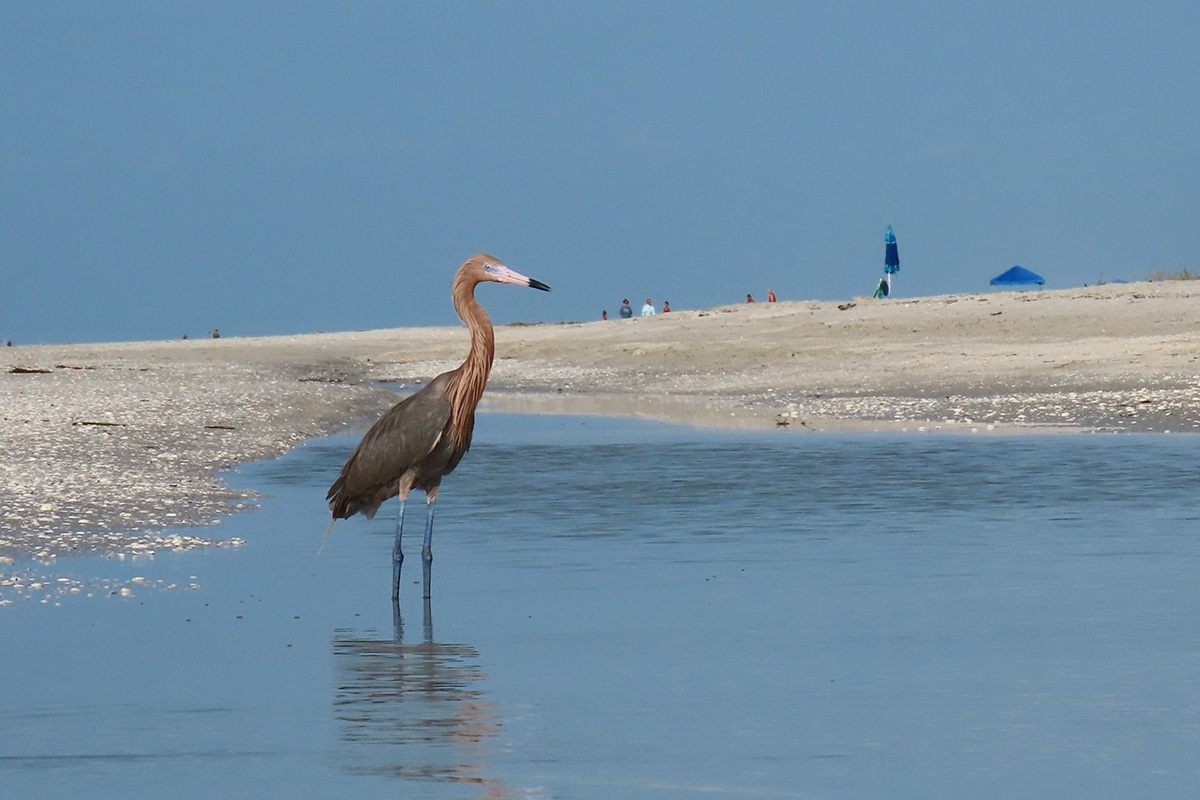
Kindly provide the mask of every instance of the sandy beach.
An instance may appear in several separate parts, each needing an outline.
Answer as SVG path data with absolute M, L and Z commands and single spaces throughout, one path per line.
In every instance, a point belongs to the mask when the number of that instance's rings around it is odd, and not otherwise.
M 485 407 L 508 411 L 633 415 L 691 424 L 774 429 L 787 436 L 825 430 L 956 431 L 966 433 L 1121 431 L 1200 432 L 1200 281 L 1166 281 L 1049 291 L 990 293 L 902 299 L 736 305 L 623 321 L 503 326 L 497 329 L 497 355 Z M 377 383 L 394 381 L 406 390 L 460 363 L 468 344 L 466 329 L 446 327 L 268 337 L 103 344 L 16 346 L 0 350 L 0 558 L 53 559 L 77 552 L 134 554 L 236 542 L 174 533 L 182 528 L 218 524 L 222 514 L 253 504 L 253 498 L 227 487 L 215 473 L 236 464 L 277 455 L 307 439 L 366 424 L 396 400 Z

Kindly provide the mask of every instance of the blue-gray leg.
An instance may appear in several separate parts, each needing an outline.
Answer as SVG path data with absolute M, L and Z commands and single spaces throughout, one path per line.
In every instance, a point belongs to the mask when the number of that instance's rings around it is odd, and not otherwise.
M 433 557 L 431 546 L 434 511 L 434 502 L 429 500 L 422 555 L 424 592 L 423 597 L 427 599 L 431 597 L 431 566 Z
M 402 498 L 399 503 L 396 531 L 393 549 L 393 575 L 392 598 L 394 602 L 398 602 L 399 596 L 401 569 L 404 557 L 402 550 L 402 537 L 405 503 Z

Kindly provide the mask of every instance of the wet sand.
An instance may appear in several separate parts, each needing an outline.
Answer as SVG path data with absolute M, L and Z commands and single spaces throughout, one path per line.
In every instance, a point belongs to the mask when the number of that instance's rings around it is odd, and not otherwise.
M 495 410 L 631 415 L 699 425 L 804 430 L 885 430 L 990 432 L 1200 431 L 1200 281 L 1126 284 L 1056 291 L 992 293 L 903 299 L 737 305 L 623 321 L 503 326 L 497 329 L 497 357 L 485 404 Z M 409 388 L 459 364 L 469 343 L 464 327 L 445 327 L 257 338 L 0 348 L 0 557 L 51 560 L 71 552 L 145 553 L 237 541 L 172 534 L 172 530 L 218 523 L 222 514 L 254 503 L 251 495 L 229 489 L 215 473 L 236 464 L 278 455 L 302 441 L 366 423 L 395 400 L 375 382 L 391 380 Z

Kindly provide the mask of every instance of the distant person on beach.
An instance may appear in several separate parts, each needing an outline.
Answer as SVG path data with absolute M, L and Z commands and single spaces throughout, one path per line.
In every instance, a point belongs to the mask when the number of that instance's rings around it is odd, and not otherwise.
M 756 302 L 750 293 L 749 292 L 746 296 L 746 302 L 747 304 L 754 303 Z
M 772 289 L 768 288 L 767 303 L 776 303 L 776 296 Z
M 641 311 L 641 316 L 644 317 L 655 316 L 655 310 L 650 298 L 647 298 L 645 303 Z
M 220 338 L 220 334 L 219 329 L 214 329 L 211 333 L 211 338 L 216 339 Z
M 629 319 L 633 317 L 633 312 L 628 299 L 624 299 L 621 307 L 619 311 L 619 315 L 621 319 Z
M 605 321 L 608 319 L 607 312 L 607 310 L 602 310 L 602 315 L 601 319 Z
M 665 300 L 662 309 L 662 313 L 670 313 L 671 311 L 669 301 Z

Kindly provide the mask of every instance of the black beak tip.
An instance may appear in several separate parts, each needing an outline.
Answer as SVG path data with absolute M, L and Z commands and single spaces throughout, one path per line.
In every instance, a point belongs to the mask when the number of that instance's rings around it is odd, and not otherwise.
M 535 279 L 530 279 L 530 287 L 547 292 L 551 291 L 551 287 L 544 283 Z

